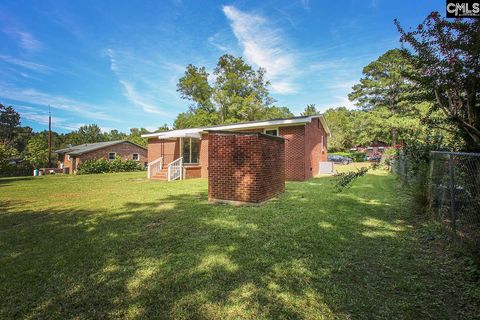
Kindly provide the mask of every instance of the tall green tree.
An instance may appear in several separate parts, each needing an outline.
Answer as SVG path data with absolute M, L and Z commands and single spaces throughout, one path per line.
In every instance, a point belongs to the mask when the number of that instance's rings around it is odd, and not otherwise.
M 256 120 L 261 114 L 265 107 L 270 106 L 275 100 L 270 96 L 268 88 L 269 83 L 265 78 L 265 69 L 261 68 L 255 70 L 240 57 L 236 57 L 227 54 L 220 57 L 214 72 L 215 77 L 214 98 L 220 117 L 221 123 L 228 123 L 240 121 L 247 121 Z
M 258 115 L 256 120 L 268 120 L 272 119 L 289 118 L 294 116 L 294 114 L 290 111 L 288 107 L 268 106 L 263 109 L 262 114 Z
M 314 104 L 308 104 L 305 108 L 303 112 L 301 114 L 302 116 L 306 116 L 315 115 L 321 113 L 316 109 L 316 105 Z
M 154 131 L 157 132 L 163 132 L 171 130 L 166 123 L 161 126 L 157 128 L 158 129 Z
M 212 100 L 213 90 L 208 81 L 209 73 L 207 72 L 205 67 L 197 67 L 191 64 L 189 64 L 186 68 L 184 75 L 179 80 L 177 84 L 177 91 L 181 94 L 181 98 L 192 101 L 191 110 L 203 110 L 210 113 L 215 111 Z
M 177 88 L 182 98 L 192 102 L 188 111 L 178 115 L 174 125 L 175 129 L 182 128 L 257 120 L 263 119 L 267 116 L 277 117 L 292 113 L 286 108 L 273 107 L 274 100 L 270 95 L 268 88 L 269 83 L 265 78 L 265 70 L 260 67 L 257 71 L 240 57 L 236 57 L 226 54 L 219 58 L 213 73 L 214 82 L 209 82 L 209 75 L 205 68 L 191 65 L 187 66 L 185 73 L 179 80 Z
M 128 136 L 128 140 L 135 143 L 140 145 L 146 147 L 148 143 L 146 138 L 141 137 L 141 135 L 150 133 L 147 129 L 143 128 L 132 128 L 130 129 L 130 133 Z
M 24 127 L 19 127 L 15 130 L 16 132 L 13 139 L 12 144 L 16 150 L 20 153 L 24 151 L 29 140 L 33 135 L 33 129 L 30 127 L 26 126 Z
M 24 154 L 24 159 L 28 161 L 36 168 L 48 165 L 48 147 L 47 140 L 41 135 L 34 135 L 29 141 L 26 147 Z
M 116 129 L 113 129 L 109 131 L 111 132 L 105 133 L 104 132 L 105 140 L 107 141 L 124 140 L 127 138 L 127 134 L 123 133 Z
M 448 124 L 456 125 L 465 143 L 464 148 L 468 150 L 480 150 L 480 19 L 461 19 L 449 20 L 442 18 L 438 12 L 432 12 L 415 30 L 407 31 L 400 25 L 399 21 L 394 20 L 401 37 L 401 41 L 409 47 L 404 47 L 404 51 L 411 54 L 414 67 L 419 71 L 411 79 L 424 89 L 424 94 L 421 98 L 425 101 L 433 101 L 430 114 L 434 114 L 436 110 L 441 110 L 445 117 L 445 121 L 432 121 L 429 125 L 448 130 Z
M 348 96 L 351 101 L 354 101 L 357 106 L 364 110 L 376 110 L 388 118 L 401 114 L 403 116 L 408 116 L 416 112 L 415 108 L 407 102 L 407 98 L 417 90 L 413 82 L 406 76 L 413 73 L 414 69 L 409 55 L 398 49 L 394 49 L 388 51 L 372 62 L 363 68 L 363 76 L 358 84 L 353 85 L 353 90 Z M 397 137 L 399 128 L 394 126 L 390 128 L 392 144 L 396 144 Z
M 327 109 L 324 113 L 325 119 L 331 131 L 331 136 L 328 142 L 329 151 L 345 151 L 359 144 L 357 132 L 357 122 L 356 115 L 358 112 L 351 111 L 344 107 L 340 107 L 334 108 Z
M 89 124 L 91 125 L 87 125 L 81 126 L 78 130 L 78 138 L 81 142 L 79 143 L 93 143 L 105 141 L 105 138 L 99 126 L 95 124 Z
M 12 143 L 15 136 L 17 130 L 20 126 L 20 117 L 19 113 L 15 111 L 13 107 L 9 106 L 7 107 L 1 104 L 0 105 L 0 141 L 3 141 L 5 143 Z
M 16 156 L 18 156 L 18 151 L 10 145 L 0 141 L 0 168 L 4 166 L 10 159 Z

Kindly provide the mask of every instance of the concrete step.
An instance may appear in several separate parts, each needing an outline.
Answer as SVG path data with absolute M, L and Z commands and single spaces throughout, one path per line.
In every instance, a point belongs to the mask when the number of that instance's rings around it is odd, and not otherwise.
M 156 180 L 160 180 L 167 181 L 167 176 L 165 175 L 155 175 L 151 177 L 151 179 Z

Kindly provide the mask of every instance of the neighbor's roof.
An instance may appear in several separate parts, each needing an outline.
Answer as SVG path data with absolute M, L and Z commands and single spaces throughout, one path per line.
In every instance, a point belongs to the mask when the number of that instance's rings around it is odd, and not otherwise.
M 187 137 L 191 137 L 196 138 L 200 137 L 201 133 L 207 130 L 222 130 L 226 131 L 239 129 L 260 128 L 276 127 L 281 126 L 298 125 L 311 122 L 315 118 L 319 118 L 327 134 L 330 135 L 330 131 L 322 114 L 307 116 L 300 116 L 296 117 L 267 120 L 263 120 L 240 123 L 225 125 L 220 125 L 208 127 L 191 128 L 168 131 L 142 135 L 142 137 L 157 137 L 162 139 L 166 138 Z
M 75 155 L 79 155 L 83 154 L 100 149 L 111 146 L 126 142 L 137 146 L 141 148 L 146 149 L 145 147 L 139 145 L 127 140 L 117 140 L 115 141 L 100 142 L 96 143 L 83 144 L 62 149 L 61 149 L 54 151 L 55 153 L 64 154 Z

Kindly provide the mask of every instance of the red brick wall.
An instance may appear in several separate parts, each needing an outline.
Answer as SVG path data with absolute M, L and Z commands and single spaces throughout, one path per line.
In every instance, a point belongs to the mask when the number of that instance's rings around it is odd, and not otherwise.
M 319 118 L 314 118 L 311 122 L 306 125 L 305 130 L 305 175 L 306 179 L 310 178 L 313 176 L 317 176 L 319 171 L 319 161 L 327 161 L 327 135 L 323 127 Z
M 180 148 L 179 139 L 174 140 L 172 139 L 168 139 L 148 138 L 148 162 L 151 162 L 157 159 L 161 156 L 164 156 L 164 164 L 168 164 L 180 156 Z
M 285 145 L 283 139 L 256 133 L 209 132 L 209 139 L 208 159 L 209 167 L 208 174 L 209 200 L 223 200 L 258 203 L 266 200 L 284 191 L 285 179 Z
M 83 162 L 87 160 L 93 160 L 103 158 L 108 159 L 108 153 L 115 152 L 117 157 L 120 157 L 124 160 L 133 160 L 133 153 L 139 153 L 139 162 L 143 164 L 148 161 L 147 150 L 131 143 L 125 142 L 100 149 L 78 156 L 77 167 Z
M 62 158 L 58 159 L 61 161 L 59 162 L 63 162 L 63 167 L 66 168 L 70 168 L 70 174 L 72 170 L 72 163 L 73 157 L 68 160 L 68 156 L 67 154 L 63 154 L 63 160 Z
M 200 148 L 199 163 L 201 167 L 201 172 L 200 176 L 203 178 L 208 178 L 208 149 L 209 147 L 208 134 L 202 134 L 202 137 L 200 143 Z
M 201 167 L 199 166 L 185 166 L 184 169 L 184 175 L 185 179 L 197 178 L 201 178 Z
M 280 127 L 279 130 L 279 135 L 285 139 L 285 168 L 286 180 L 303 180 L 307 179 L 305 173 L 305 126 L 303 125 L 296 125 L 298 126 Z

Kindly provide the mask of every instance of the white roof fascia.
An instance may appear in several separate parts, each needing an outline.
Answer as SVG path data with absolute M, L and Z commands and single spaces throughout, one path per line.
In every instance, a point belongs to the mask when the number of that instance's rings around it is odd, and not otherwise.
M 330 131 L 324 119 L 323 115 L 312 115 L 314 116 L 306 117 L 289 119 L 277 120 L 270 120 L 258 122 L 250 123 L 233 124 L 221 126 L 208 127 L 202 128 L 194 128 L 174 130 L 172 131 L 155 133 L 142 135 L 142 137 L 157 137 L 160 139 L 172 138 L 181 137 L 187 137 L 188 134 L 194 134 L 189 137 L 200 137 L 201 132 L 209 130 L 213 131 L 217 130 L 221 131 L 224 130 L 228 131 L 229 130 L 241 129 L 256 128 L 285 126 L 292 125 L 299 125 L 311 122 L 313 118 L 319 118 L 327 134 L 330 136 Z
M 295 119 L 277 120 L 265 121 L 252 123 L 248 124 L 249 123 L 241 124 L 234 124 L 228 125 L 209 128 L 207 129 L 212 131 L 219 130 L 219 131 L 226 130 L 244 129 L 253 128 L 259 128 L 275 126 L 282 126 L 294 124 L 302 124 L 306 123 L 311 122 L 311 117 L 307 118 Z

